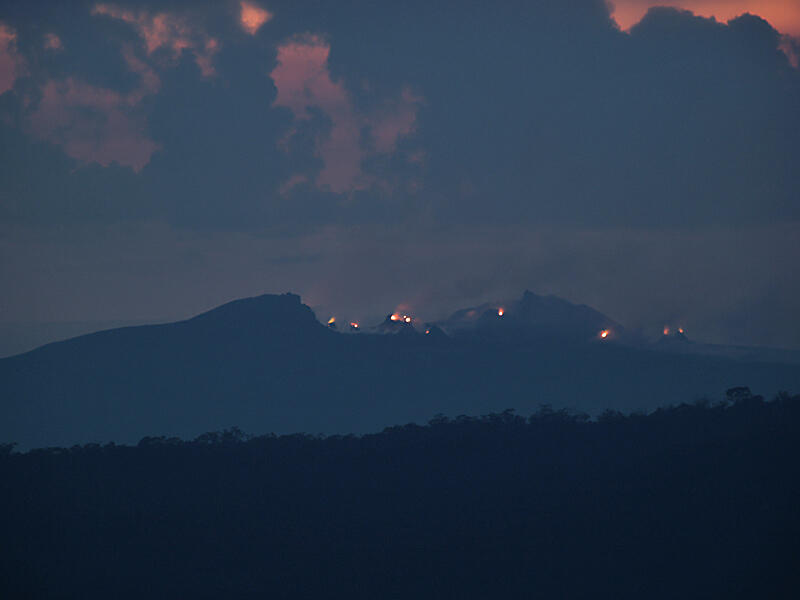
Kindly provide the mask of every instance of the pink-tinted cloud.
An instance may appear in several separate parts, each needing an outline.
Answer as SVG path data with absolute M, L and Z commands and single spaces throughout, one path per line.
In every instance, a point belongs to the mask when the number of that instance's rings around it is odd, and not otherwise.
M 150 65 L 137 57 L 132 48 L 124 47 L 122 53 L 125 61 L 129 69 L 140 77 L 139 85 L 126 96 L 128 103 L 132 105 L 138 104 L 144 97 L 158 92 L 160 88 L 161 84 L 160 78 Z
M 1 94 L 13 88 L 14 83 L 24 67 L 24 62 L 17 50 L 16 40 L 17 36 L 15 30 L 0 22 L 0 94 Z
M 748 12 L 760 16 L 771 23 L 779 31 L 787 35 L 800 36 L 800 1 L 794 0 L 612 0 L 614 18 L 621 28 L 628 29 L 642 18 L 649 8 L 656 6 L 667 6 L 689 10 L 698 15 L 706 17 L 714 17 L 719 21 L 724 22 Z
M 160 80 L 150 67 L 136 58 L 130 49 L 126 49 L 124 55 L 130 69 L 140 75 L 140 86 L 126 94 L 82 82 L 70 77 L 64 80 L 50 80 L 44 85 L 40 101 L 28 119 L 28 130 L 37 138 L 59 145 L 67 155 L 86 163 L 95 162 L 108 167 L 113 161 L 138 171 L 147 164 L 159 145 L 148 137 L 146 117 L 140 109 L 140 103 L 145 96 L 155 93 L 160 85 Z
M 260 28 L 268 21 L 272 18 L 272 14 L 268 11 L 255 4 L 248 2 L 240 1 L 240 23 L 244 30 L 251 35 L 255 35 Z
M 393 152 L 399 138 L 411 134 L 414 130 L 418 108 L 423 99 L 414 94 L 406 88 L 402 93 L 400 98 L 387 104 L 380 112 L 369 119 L 374 146 L 377 151 L 383 153 Z
M 332 80 L 328 69 L 329 45 L 321 36 L 305 35 L 282 44 L 278 49 L 277 65 L 271 74 L 277 88 L 277 96 L 274 105 L 289 108 L 297 119 L 310 119 L 309 107 L 319 109 L 330 118 L 332 125 L 328 135 L 317 140 L 316 152 L 322 159 L 325 165 L 316 180 L 317 186 L 330 188 L 334 193 L 366 188 L 373 181 L 362 172 L 361 162 L 372 152 L 390 153 L 395 150 L 398 139 L 413 132 L 420 99 L 406 91 L 398 98 L 388 102 L 379 110 L 368 114 L 359 114 L 343 84 Z M 370 132 L 370 143 L 363 144 L 362 133 L 365 129 Z
M 151 13 L 144 10 L 133 10 L 109 4 L 96 4 L 91 14 L 120 20 L 132 26 L 143 39 L 146 56 L 140 56 L 130 47 L 123 48 L 123 55 L 130 70 L 139 76 L 139 86 L 126 93 L 89 84 L 73 77 L 46 82 L 42 88 L 41 99 L 27 118 L 27 128 L 30 134 L 38 138 L 60 146 L 66 154 L 84 163 L 95 162 L 105 166 L 115 162 L 140 171 L 160 146 L 148 136 L 147 117 L 142 104 L 143 99 L 158 92 L 161 82 L 153 66 L 164 59 L 165 54 L 154 54 L 160 51 L 166 52 L 167 60 L 177 60 L 184 51 L 190 52 L 203 75 L 207 77 L 214 75 L 213 57 L 219 51 L 219 42 L 198 28 L 183 16 L 165 12 Z M 45 36 L 45 47 L 56 50 L 61 48 L 61 41 L 53 33 Z
M 153 14 L 143 10 L 137 11 L 108 4 L 97 4 L 92 10 L 92 14 L 118 19 L 133 26 L 145 42 L 146 51 L 149 55 L 160 49 L 165 49 L 170 52 L 173 60 L 178 58 L 185 49 L 194 55 L 196 63 L 205 77 L 214 75 L 213 57 L 219 49 L 219 42 L 189 22 L 189 20 L 179 15 L 164 12 Z
M 63 44 L 59 36 L 53 33 L 46 33 L 44 37 L 44 48 L 48 50 L 59 51 L 63 49 Z
M 791 65 L 795 68 L 800 68 L 800 37 L 794 37 L 786 35 L 782 37 L 780 48 L 786 55 Z
M 285 182 L 280 186 L 279 192 L 281 195 L 285 195 L 289 193 L 291 189 L 308 181 L 308 179 L 305 175 L 299 174 L 294 174 Z

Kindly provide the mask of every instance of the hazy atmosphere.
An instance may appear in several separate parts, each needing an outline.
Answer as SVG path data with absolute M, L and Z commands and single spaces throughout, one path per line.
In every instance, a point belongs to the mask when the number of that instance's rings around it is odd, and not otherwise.
M 162 599 L 509 600 L 537 598 L 639 600 L 800 599 L 800 276 L 800 0 L 120 0 L 0 0 L 0 599 L 158 600 Z
M 402 305 L 431 320 L 465 305 L 517 297 L 525 288 L 592 306 L 632 329 L 655 335 L 666 322 L 685 326 L 695 340 L 800 348 L 798 261 L 800 257 L 800 4 L 794 0 L 689 0 L 646 11 L 654 1 L 502 2 L 489 10 L 481 3 L 274 2 L 3 2 L 0 11 L 0 331 L 6 332 L 2 354 L 108 324 L 185 318 L 237 297 L 294 291 L 322 317 L 331 314 L 370 319 Z

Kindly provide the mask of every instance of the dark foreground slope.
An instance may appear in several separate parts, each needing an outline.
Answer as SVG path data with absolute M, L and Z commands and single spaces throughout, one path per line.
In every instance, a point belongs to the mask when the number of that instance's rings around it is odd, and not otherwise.
M 767 403 L 742 394 L 727 406 L 684 406 L 644 416 L 605 415 L 598 423 L 546 410 L 527 420 L 508 412 L 477 419 L 437 420 L 425 427 L 403 426 L 365 437 L 268 436 L 245 440 L 236 432 L 204 435 L 193 442 L 149 438 L 135 447 L 95 446 L 0 456 L 0 598 L 481 598 L 797 598 L 800 591 L 800 484 L 797 461 L 800 456 L 800 396 Z
M 482 414 L 501 411 L 511 405 L 528 414 L 544 403 L 595 413 L 601 409 L 650 410 L 679 398 L 717 397 L 727 387 L 745 384 L 766 395 L 800 388 L 799 365 L 750 362 L 711 357 L 668 354 L 597 339 L 595 329 L 608 321 L 589 309 L 527 295 L 500 320 L 495 313 L 481 316 L 475 335 L 425 336 L 408 327 L 399 334 L 378 335 L 337 333 L 319 323 L 311 310 L 293 294 L 242 299 L 182 322 L 105 331 L 49 345 L 23 355 L 0 360 L 0 442 L 17 442 L 24 448 L 92 442 L 134 443 L 146 434 L 192 438 L 205 431 L 237 426 L 256 433 L 301 431 L 331 433 L 376 431 L 394 423 L 425 422 L 436 414 Z M 551 323 L 564 324 L 553 330 Z

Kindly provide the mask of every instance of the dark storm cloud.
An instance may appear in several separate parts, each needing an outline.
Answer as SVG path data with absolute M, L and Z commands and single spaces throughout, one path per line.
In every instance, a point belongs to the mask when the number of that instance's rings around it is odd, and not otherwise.
M 61 206 L 67 203 L 73 216 L 83 211 L 86 219 L 139 217 L 164 220 L 183 226 L 223 229 L 259 228 L 294 229 L 387 214 L 370 210 L 354 212 L 364 199 L 374 201 L 387 187 L 402 188 L 407 182 L 389 182 L 399 175 L 378 178 L 366 172 L 396 149 L 397 138 L 411 132 L 417 99 L 407 91 L 383 99 L 368 111 L 360 110 L 343 84 L 330 80 L 327 61 L 330 47 L 323 35 L 279 32 L 265 37 L 265 25 L 272 25 L 258 6 L 232 2 L 203 5 L 192 3 L 86 4 L 75 8 L 74 19 L 39 21 L 25 5 L 11 5 L 2 18 L 28 68 L 9 75 L 12 89 L 3 99 L 8 152 L 26 163 L 22 171 L 6 164 L 8 187 L 1 210 L 7 219 L 42 220 L 65 219 Z M 49 191 L 72 189 L 85 182 L 88 196 L 116 175 L 120 195 L 99 208 L 89 201 L 66 202 Z M 39 148 L 40 162 L 29 147 L 38 143 L 58 147 L 66 157 L 55 169 L 48 161 L 49 148 Z M 86 181 L 93 161 L 107 168 L 96 185 Z M 90 60 L 83 51 L 87 46 L 84 30 L 92 31 L 88 44 L 102 51 L 100 60 Z M 323 52 L 309 61 L 302 55 L 315 48 Z M 299 97 L 305 89 L 312 92 L 305 107 Z M 126 167 L 136 173 L 134 184 Z
M 135 213 L 184 225 L 221 228 L 279 226 L 283 220 L 317 224 L 363 218 L 353 193 L 369 204 L 372 219 L 396 218 L 397 199 L 436 220 L 470 222 L 553 221 L 601 224 L 666 225 L 768 221 L 798 217 L 800 76 L 780 50 L 781 36 L 761 19 L 746 15 L 725 25 L 672 9 L 654 9 L 628 34 L 618 30 L 602 1 L 566 3 L 545 0 L 490 7 L 479 3 L 433 7 L 426 3 L 326 3 L 313 9 L 299 2 L 263 4 L 271 16 L 252 35 L 242 26 L 239 3 L 88 3 L 71 6 L 11 4 L 0 19 L 16 33 L 17 51 L 27 65 L 3 105 L 10 154 L 27 152 L 28 169 L 6 175 L 8 184 L 26 193 L 3 201 L 6 215 L 45 216 L 61 202 L 41 186 L 70 189 L 119 177 L 119 189 L 137 190 L 136 210 L 125 210 L 123 201 L 109 201 L 118 208 L 101 210 L 87 199 L 85 215 L 124 219 Z M 65 172 L 29 151 L 30 139 L 56 145 L 76 162 Z M 291 43 L 302 51 L 317 46 L 325 53 L 280 69 L 290 58 Z M 95 161 L 117 172 L 86 171 L 82 165 Z M 62 49 L 49 49 L 45 35 L 57 35 Z M 284 98 L 292 85 L 307 95 L 299 99 Z M 81 200 L 71 208 L 80 215 Z
M 798 111 L 800 78 L 779 49 L 780 36 L 758 17 L 743 17 L 726 26 L 674 10 L 655 10 L 630 35 L 619 32 L 598 3 L 538 2 L 492 8 L 470 5 L 457 10 L 436 12 L 417 6 L 389 19 L 369 15 L 370 28 L 332 43 L 332 70 L 345 76 L 354 90 L 360 77 L 390 86 L 398 80 L 413 80 L 427 100 L 418 124 L 420 144 L 427 152 L 427 187 L 442 217 L 468 220 L 505 219 L 580 221 L 585 223 L 667 225 L 691 223 L 760 221 L 796 217 Z
M 790 0 L 615 0 L 611 3 L 615 21 L 623 28 L 627 29 L 638 23 L 651 7 L 666 6 L 689 10 L 699 15 L 709 18 L 713 17 L 722 22 L 726 22 L 745 13 L 756 14 L 766 19 L 778 30 L 787 35 L 800 35 L 800 5 Z

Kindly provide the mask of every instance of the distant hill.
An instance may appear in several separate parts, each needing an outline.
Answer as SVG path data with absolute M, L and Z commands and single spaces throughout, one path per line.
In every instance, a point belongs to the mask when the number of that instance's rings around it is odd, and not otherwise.
M 437 325 L 457 336 L 489 337 L 500 340 L 525 340 L 535 338 L 558 343 L 569 342 L 585 343 L 597 339 L 601 332 L 607 332 L 607 339 L 619 341 L 627 336 L 623 327 L 605 315 L 586 305 L 576 305 L 552 295 L 540 296 L 526 290 L 519 300 L 503 303 L 488 304 L 459 310 Z
M 27 352 L 43 345 L 107 329 L 138 325 L 151 324 L 157 321 L 156 319 L 146 320 L 138 320 L 67 321 L 37 322 L 0 323 L 0 358 L 8 357 Z M 167 319 L 162 319 L 158 322 L 167 322 Z
M 323 325 L 297 295 L 267 295 L 235 301 L 183 322 L 108 330 L 44 346 L 28 353 L 0 360 L 0 441 L 18 442 L 23 448 L 107 441 L 130 443 L 150 434 L 191 438 L 203 432 L 236 425 L 253 433 L 278 432 L 341 433 L 374 431 L 396 423 L 425 422 L 433 415 L 486 414 L 512 406 L 529 413 L 543 403 L 596 413 L 605 409 L 644 410 L 702 396 L 716 397 L 729 387 L 746 384 L 761 394 L 800 390 L 800 370 L 796 365 L 738 360 L 723 357 L 662 352 L 624 343 L 622 327 L 592 309 L 551 297 L 542 298 L 528 292 L 500 317 L 496 307 L 486 307 L 471 330 L 458 312 L 429 335 L 410 324 L 399 329 L 404 335 L 340 332 Z M 598 333 L 605 328 L 613 333 L 603 340 Z

